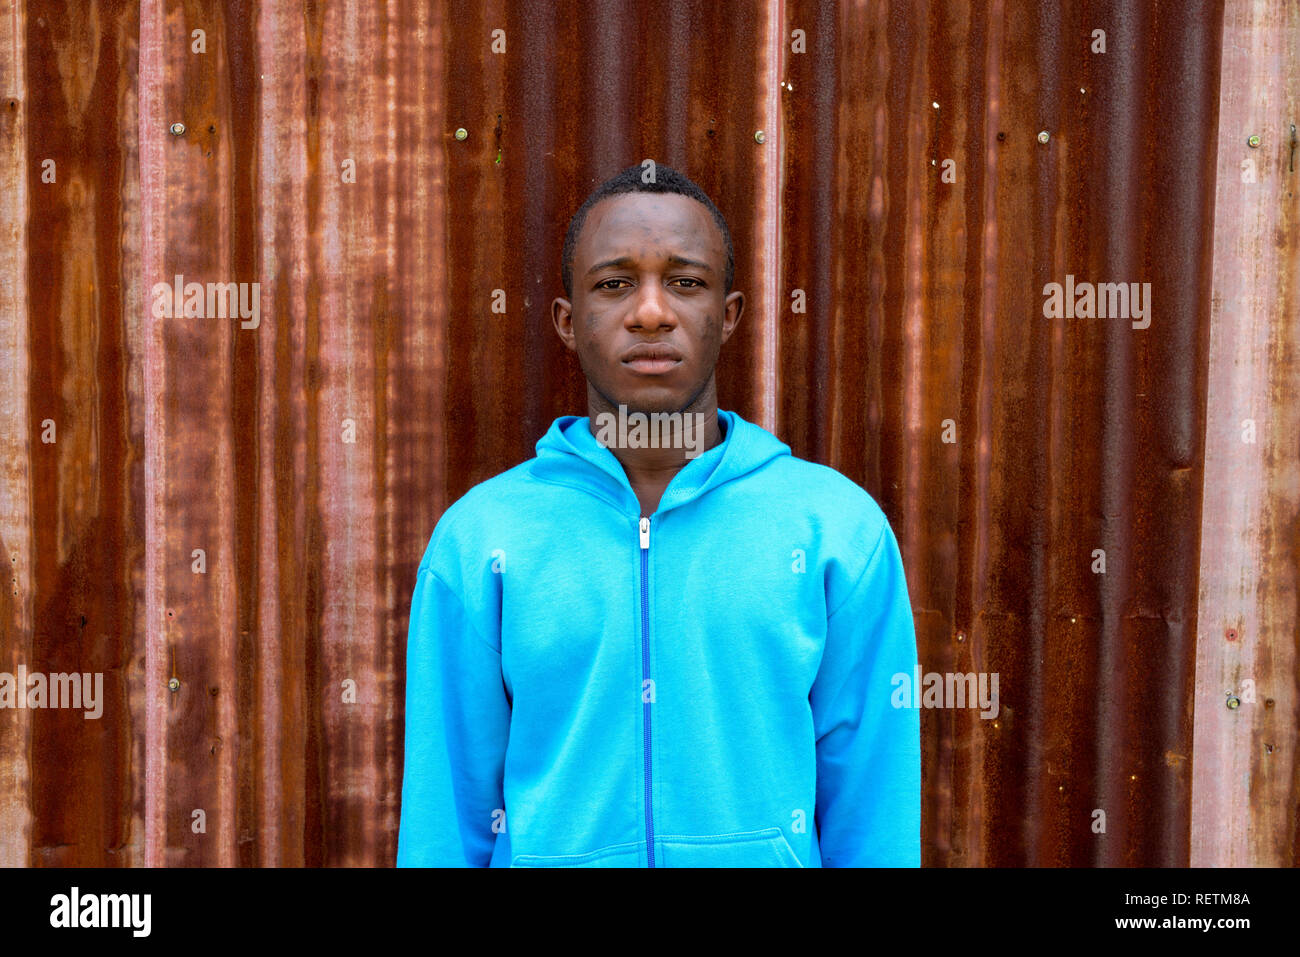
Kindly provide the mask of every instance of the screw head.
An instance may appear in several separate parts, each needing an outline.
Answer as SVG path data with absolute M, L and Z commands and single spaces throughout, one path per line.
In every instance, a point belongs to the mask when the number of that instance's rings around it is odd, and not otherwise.
M 1239 708 L 1241 703 L 1239 698 L 1235 695 L 1229 695 L 1227 698 L 1226 705 L 1228 709 L 1235 710 Z
M 171 133 L 176 136 L 184 135 L 186 129 L 184 123 L 176 122 L 169 127 Z
M 1044 130 L 1037 133 L 1037 141 L 1042 144 L 1047 144 L 1050 139 L 1050 135 L 1048 131 Z
M 755 132 L 754 137 L 756 143 L 761 144 L 765 143 L 766 138 L 764 130 L 759 130 Z
M 175 692 L 179 690 L 181 683 L 179 679 L 173 676 L 168 682 L 168 687 L 170 691 Z
M 461 141 L 467 140 L 468 133 L 465 128 L 458 128 L 454 134 L 456 140 Z
M 1248 138 L 1248 146 L 1251 148 L 1259 148 L 1261 141 L 1260 135 L 1254 134 Z

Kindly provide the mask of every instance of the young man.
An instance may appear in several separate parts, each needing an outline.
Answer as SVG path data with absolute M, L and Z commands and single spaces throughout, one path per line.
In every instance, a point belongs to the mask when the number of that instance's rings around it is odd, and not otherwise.
M 561 259 L 565 294 L 551 307 L 556 330 L 579 360 L 588 384 L 588 417 L 561 416 L 538 443 L 536 457 L 468 491 L 439 521 L 420 566 L 411 611 L 407 666 L 406 757 L 398 866 L 919 866 L 919 710 L 891 707 L 894 674 L 913 675 L 918 656 L 899 549 L 883 512 L 862 488 L 830 468 L 797 459 L 774 435 L 717 406 L 713 366 L 743 312 L 744 294 L 732 290 L 734 257 L 727 223 L 698 185 L 662 165 L 651 184 L 633 166 L 599 187 L 572 218 Z

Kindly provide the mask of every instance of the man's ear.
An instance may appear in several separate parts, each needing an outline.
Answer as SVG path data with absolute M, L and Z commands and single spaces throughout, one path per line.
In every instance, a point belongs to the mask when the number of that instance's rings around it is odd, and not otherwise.
M 721 344 L 726 342 L 739 322 L 743 312 L 745 300 L 742 292 L 737 290 L 729 294 L 724 301 L 724 309 L 722 323 Z
M 558 297 L 552 302 L 552 313 L 553 323 L 558 335 L 569 350 L 576 352 L 576 344 L 572 318 L 572 305 L 569 300 Z

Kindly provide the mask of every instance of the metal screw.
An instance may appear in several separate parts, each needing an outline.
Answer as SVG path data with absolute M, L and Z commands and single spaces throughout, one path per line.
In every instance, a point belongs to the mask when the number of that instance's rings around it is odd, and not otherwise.
M 170 691 L 175 692 L 179 690 L 181 683 L 179 679 L 173 676 L 168 683 L 168 687 Z
M 1274 750 L 1274 745 L 1266 743 L 1264 746 L 1267 754 L 1272 754 Z
M 965 637 L 964 632 L 959 631 L 956 636 L 956 640 L 959 642 L 964 642 Z
M 1254 134 L 1248 138 L 1248 146 L 1251 148 L 1259 148 L 1261 141 L 1260 135 Z
M 1229 628 L 1225 630 L 1225 640 L 1232 642 L 1237 640 L 1238 636 L 1237 630 L 1233 628 Z
M 456 140 L 461 141 L 467 140 L 468 133 L 465 128 L 458 128 L 454 135 Z
M 754 137 L 755 141 L 759 144 L 765 143 L 765 133 L 762 129 L 755 132 Z
M 177 122 L 170 125 L 170 132 L 176 136 L 180 136 L 184 134 L 186 129 L 184 123 Z
M 1229 695 L 1227 698 L 1226 705 L 1229 710 L 1237 710 L 1240 706 L 1240 699 L 1234 695 Z
M 1037 140 L 1042 144 L 1047 144 L 1050 139 L 1050 135 L 1048 131 L 1044 130 L 1039 132 L 1037 135 Z

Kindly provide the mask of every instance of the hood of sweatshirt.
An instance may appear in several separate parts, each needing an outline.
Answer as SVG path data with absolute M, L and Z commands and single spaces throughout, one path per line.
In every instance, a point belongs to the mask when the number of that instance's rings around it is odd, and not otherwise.
M 557 418 L 536 445 L 537 461 L 533 464 L 532 473 L 539 480 L 580 489 L 633 516 L 640 514 L 638 501 L 621 464 L 612 452 L 598 441 L 591 430 L 589 417 L 568 415 Z M 767 431 L 747 421 L 736 413 L 719 409 L 717 418 L 724 437 L 719 444 L 689 461 L 677 474 L 666 489 L 655 514 L 659 515 L 689 502 L 709 491 L 748 474 L 777 458 L 792 454 L 789 447 Z

